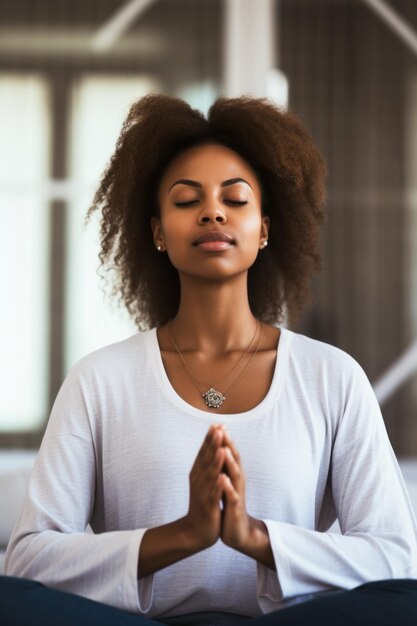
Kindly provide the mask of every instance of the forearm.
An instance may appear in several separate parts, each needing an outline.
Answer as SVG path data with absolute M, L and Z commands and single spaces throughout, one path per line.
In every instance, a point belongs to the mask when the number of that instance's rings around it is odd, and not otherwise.
M 204 546 L 199 546 L 187 522 L 186 518 L 181 518 L 173 522 L 153 528 L 147 530 L 143 536 L 140 548 L 138 566 L 138 578 L 142 578 L 192 555 L 204 549 Z

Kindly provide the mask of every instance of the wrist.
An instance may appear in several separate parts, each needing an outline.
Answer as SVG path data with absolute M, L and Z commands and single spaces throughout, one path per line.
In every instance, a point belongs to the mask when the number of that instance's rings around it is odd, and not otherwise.
M 190 550 L 190 555 L 201 551 L 213 545 L 213 542 L 207 542 L 201 537 L 201 533 L 197 532 L 195 525 L 190 519 L 188 515 L 178 520 L 178 525 L 180 537 L 180 542 Z
M 245 521 L 242 520 L 239 527 L 236 532 L 232 532 L 230 536 L 222 537 L 223 542 L 229 547 L 249 556 L 252 556 L 260 542 L 262 538 L 260 535 L 262 522 L 246 514 Z
M 247 538 L 245 543 L 242 547 L 242 551 L 246 551 L 246 553 L 252 553 L 256 552 L 264 546 L 268 538 L 266 529 L 265 524 L 261 521 L 253 517 L 248 516 L 248 525 Z
M 272 569 L 276 569 L 268 532 L 267 528 L 264 522 L 248 515 L 248 522 L 249 524 L 246 542 L 241 546 L 240 551 L 250 557 Z
M 202 549 L 199 544 L 198 538 L 195 534 L 194 529 L 187 516 L 179 519 L 176 521 L 177 527 L 177 532 L 179 544 L 185 549 L 186 549 L 192 554 L 197 552 Z
M 140 547 L 138 563 L 138 578 L 142 578 L 170 565 L 190 556 L 203 549 L 196 540 L 194 534 L 190 531 L 190 527 L 186 518 L 180 518 L 173 522 L 157 527 L 147 529 L 143 536 Z

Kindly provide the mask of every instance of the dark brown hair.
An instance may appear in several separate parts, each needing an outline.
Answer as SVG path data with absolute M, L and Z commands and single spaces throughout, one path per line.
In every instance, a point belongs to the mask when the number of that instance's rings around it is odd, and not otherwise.
M 247 97 L 217 99 L 210 108 L 207 118 L 182 100 L 165 95 L 149 94 L 132 106 L 124 124 L 113 155 L 87 214 L 87 220 L 95 210 L 101 210 L 101 265 L 116 270 L 117 280 L 112 291 L 121 297 L 139 328 L 160 326 L 175 315 L 179 306 L 180 288 L 178 273 L 166 255 L 155 250 L 150 224 L 151 217 L 158 214 L 157 196 L 159 180 L 170 161 L 187 148 L 208 142 L 215 142 L 231 148 L 247 161 L 257 174 L 262 188 L 262 211 L 270 218 L 269 246 L 258 255 L 248 274 L 249 303 L 255 316 L 267 323 L 280 323 L 283 319 L 286 305 L 290 321 L 295 321 L 306 304 L 311 301 L 310 280 L 312 273 L 321 269 L 321 259 L 319 251 L 319 225 L 325 222 L 324 199 L 325 166 L 318 150 L 309 133 L 294 113 L 280 109 L 267 100 Z

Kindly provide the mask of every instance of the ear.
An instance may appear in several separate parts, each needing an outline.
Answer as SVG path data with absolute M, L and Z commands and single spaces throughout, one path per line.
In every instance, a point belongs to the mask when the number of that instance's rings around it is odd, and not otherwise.
M 266 246 L 268 242 L 269 224 L 269 217 L 267 216 L 263 216 L 262 219 L 260 234 L 260 243 L 259 245 L 261 249 L 265 247 Z
M 165 251 L 166 248 L 162 228 L 161 223 L 159 219 L 155 217 L 151 217 L 151 227 L 153 234 L 153 238 L 156 248 L 160 251 Z

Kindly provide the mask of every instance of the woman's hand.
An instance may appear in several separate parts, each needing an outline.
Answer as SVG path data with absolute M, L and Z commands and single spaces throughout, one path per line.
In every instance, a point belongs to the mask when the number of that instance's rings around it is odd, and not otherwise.
M 220 500 L 222 496 L 224 475 L 220 473 L 225 461 L 226 449 L 222 446 L 224 434 L 223 426 L 217 425 L 212 425 L 209 430 L 196 458 L 190 474 L 190 499 L 189 510 L 184 520 L 193 542 L 201 550 L 211 546 L 220 538 L 221 523 L 221 517 Z
M 222 523 L 221 530 L 221 538 L 224 543 L 230 547 L 242 551 L 248 543 L 250 539 L 251 523 L 251 519 L 246 510 L 245 493 L 245 477 L 239 454 L 227 431 L 223 430 L 223 444 L 225 455 L 225 462 L 222 475 L 222 485 L 224 494 L 223 501 Z
M 245 496 L 246 492 L 245 477 L 239 453 L 226 430 L 223 430 L 223 444 L 225 452 L 225 463 L 221 477 L 224 495 L 223 500 L 224 507 L 222 513 L 221 539 L 228 546 L 241 552 L 272 569 L 276 570 L 275 562 L 270 543 L 267 527 L 262 521 L 254 518 L 247 513 Z
M 138 565 L 138 578 L 142 578 L 207 548 L 215 543 L 219 539 L 221 526 L 221 516 L 220 501 L 223 491 L 221 469 L 224 465 L 226 450 L 222 447 L 223 435 L 223 427 L 216 425 L 212 425 L 209 430 L 194 462 L 190 475 L 190 495 L 189 510 L 187 515 L 170 523 L 148 529 L 144 534 L 141 542 Z

